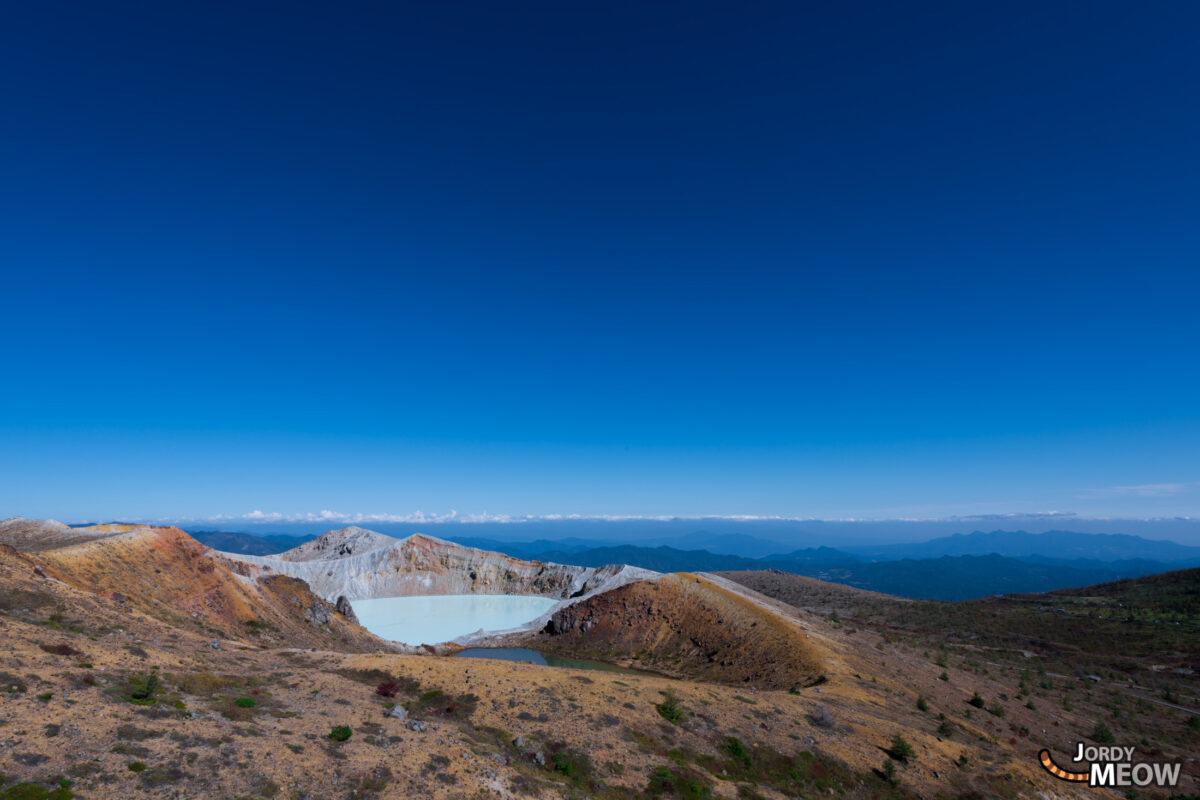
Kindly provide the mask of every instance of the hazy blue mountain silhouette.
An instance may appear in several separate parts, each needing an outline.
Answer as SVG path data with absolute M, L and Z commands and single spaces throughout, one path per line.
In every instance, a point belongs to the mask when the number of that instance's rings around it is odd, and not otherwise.
M 1119 571 L 1111 569 L 1083 569 L 1027 562 L 998 555 L 971 556 L 967 555 L 914 560 L 909 559 L 852 564 L 820 570 L 796 570 L 803 574 L 829 581 L 904 597 L 950 601 L 970 599 L 999 594 L 1044 592 L 1062 588 L 1072 588 L 1132 577 L 1141 577 L 1144 573 Z
M 883 560 L 939 558 L 943 556 L 984 555 L 994 554 L 1015 558 L 1038 556 L 1060 559 L 1091 559 L 1106 562 L 1133 559 L 1142 559 L 1171 563 L 1194 561 L 1200 563 L 1200 547 L 1191 547 L 1164 540 L 1153 540 L 1126 534 L 1094 534 L 1065 531 L 1053 531 L 1037 534 L 1020 531 L 1013 532 L 997 530 L 990 532 L 977 531 L 967 534 L 958 534 L 917 543 L 851 547 L 842 548 L 849 552 L 868 559 Z
M 214 531 L 188 531 L 191 536 L 207 546 L 220 551 L 256 555 L 270 555 L 283 552 L 298 546 L 314 537 L 304 537 L 281 535 L 269 535 L 263 536 L 240 532 Z
M 636 544 L 609 544 L 578 538 L 524 542 L 506 542 L 486 538 L 450 537 L 461 544 L 502 552 L 520 558 L 591 566 L 624 563 L 661 572 L 754 570 L 773 569 L 900 596 L 942 600 L 959 600 L 998 594 L 1048 591 L 1156 574 L 1200 562 L 1200 549 L 1135 536 L 1057 532 L 1042 534 L 995 532 L 951 536 L 920 543 L 851 549 L 853 553 L 829 547 L 811 547 L 761 558 L 666 546 L 649 547 Z M 281 552 L 313 537 L 261 536 L 240 532 L 196 531 L 194 537 L 219 550 L 261 555 Z M 755 540 L 751 546 L 771 545 L 770 540 Z M 1007 553 L 969 552 L 999 548 Z M 741 547 L 749 544 L 738 537 L 731 543 Z

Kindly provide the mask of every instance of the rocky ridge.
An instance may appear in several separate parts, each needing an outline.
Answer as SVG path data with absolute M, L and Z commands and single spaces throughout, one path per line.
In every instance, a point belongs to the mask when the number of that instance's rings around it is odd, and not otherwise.
M 418 533 L 399 540 L 356 527 L 327 532 L 319 539 L 276 556 L 256 556 L 222 553 L 223 558 L 244 562 L 254 574 L 285 574 L 305 580 L 316 594 L 333 601 L 342 596 L 350 600 L 370 598 L 452 594 L 518 594 L 548 597 L 564 600 L 576 599 L 635 581 L 656 577 L 658 573 L 622 565 L 587 567 L 521 560 L 499 553 L 472 548 Z
M 25 519 L 18 516 L 0 520 L 0 543 L 4 543 L 24 552 L 41 552 L 125 534 L 143 527 L 138 525 L 107 524 L 73 528 L 58 521 L 46 519 Z
M 327 531 L 319 537 L 275 556 L 281 560 L 301 562 L 333 560 L 387 548 L 398 544 L 401 540 L 373 531 L 354 526 L 341 529 Z

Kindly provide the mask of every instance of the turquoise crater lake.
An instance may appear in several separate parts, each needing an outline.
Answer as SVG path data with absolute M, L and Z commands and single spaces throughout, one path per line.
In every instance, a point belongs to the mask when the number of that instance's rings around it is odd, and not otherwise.
M 500 631 L 520 627 L 545 613 L 558 601 L 553 598 L 519 595 L 427 595 L 419 596 L 361 599 L 352 601 L 353 609 L 363 627 L 381 638 L 410 645 L 437 644 L 479 631 Z

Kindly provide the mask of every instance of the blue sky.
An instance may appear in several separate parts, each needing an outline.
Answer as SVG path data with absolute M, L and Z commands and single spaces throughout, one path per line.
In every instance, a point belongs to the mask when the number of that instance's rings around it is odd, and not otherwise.
M 742 515 L 881 518 L 1054 511 L 1143 518 L 1200 512 L 1200 202 L 1199 7 L 1190 3 L 833 4 L 397 4 L 41 4 L 13 8 L 0 32 L 1 272 L 0 513 L 75 519 L 317 513 L 508 515 Z

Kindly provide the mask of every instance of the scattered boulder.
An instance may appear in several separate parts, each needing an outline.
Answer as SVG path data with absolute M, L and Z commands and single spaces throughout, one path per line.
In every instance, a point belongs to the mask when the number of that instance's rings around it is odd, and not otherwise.
M 408 710 L 398 704 L 387 709 L 384 713 L 387 717 L 400 720 L 406 720 L 408 717 Z
M 332 614 L 329 604 L 317 597 L 313 597 L 312 601 L 304 611 L 304 615 L 307 620 L 318 626 L 328 625 L 332 618 Z
M 348 599 L 343 595 L 339 595 L 336 600 L 335 607 L 336 612 L 352 623 L 358 624 L 359 621 Z

